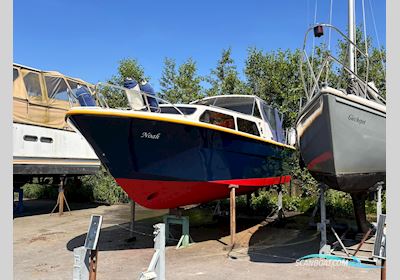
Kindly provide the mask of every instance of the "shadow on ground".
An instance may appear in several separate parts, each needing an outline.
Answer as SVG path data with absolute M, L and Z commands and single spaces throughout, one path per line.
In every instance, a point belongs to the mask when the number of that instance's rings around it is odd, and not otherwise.
M 125 250 L 134 249 L 153 248 L 154 244 L 152 232 L 153 232 L 152 224 L 148 224 L 144 221 L 135 223 L 135 232 L 134 234 L 135 240 L 130 239 L 129 228 L 130 224 L 128 223 L 120 224 L 113 226 L 102 228 L 100 234 L 98 242 L 98 251 L 106 251 Z M 66 248 L 70 251 L 85 244 L 86 234 L 82 234 L 72 239 L 67 243 Z
M 251 261 L 255 262 L 274 263 L 293 263 L 300 258 L 310 254 L 319 254 L 321 236 L 319 231 L 317 231 L 316 224 L 310 227 L 310 217 L 305 214 L 298 214 L 287 218 L 282 221 L 275 221 L 262 226 L 250 237 L 247 253 Z M 348 237 L 355 237 L 346 230 L 350 227 L 342 222 L 332 223 L 339 237 L 346 231 Z M 327 229 L 327 234 L 328 244 L 334 244 L 336 239 L 328 224 Z M 356 240 L 349 240 L 345 242 L 345 246 L 351 246 L 358 243 Z M 337 249 L 341 249 L 339 244 L 337 244 Z
M 154 248 L 153 224 L 163 223 L 163 215 L 148 218 L 144 218 L 147 212 L 156 212 L 148 209 L 142 209 L 141 212 L 136 211 L 136 220 L 133 235 L 135 240 L 132 240 L 130 233 L 130 223 L 121 223 L 121 217 L 116 217 L 114 221 L 119 224 L 106 227 L 102 227 L 98 243 L 98 249 L 101 251 L 126 250 L 133 249 Z M 189 216 L 190 222 L 190 235 L 195 243 L 210 240 L 218 240 L 225 236 L 229 235 L 229 217 L 225 217 L 217 219 L 212 219 L 212 211 L 209 209 L 196 208 L 185 211 L 183 214 Z M 263 218 L 244 218 L 239 216 L 237 220 L 237 230 L 242 231 L 259 223 Z M 84 245 L 86 234 L 82 234 L 70 240 L 66 246 L 68 250 L 72 251 L 73 249 Z M 166 244 L 173 246 L 177 244 L 181 234 L 181 226 L 170 225 L 170 228 L 173 240 Z M 126 222 L 130 217 L 125 217 Z
M 28 199 L 23 201 L 23 210 L 20 214 L 14 211 L 13 218 L 24 217 L 29 216 L 46 214 L 50 214 L 57 202 L 56 200 L 46 199 Z M 72 211 L 94 208 L 105 204 L 89 202 L 83 203 L 76 203 L 68 203 Z M 64 203 L 64 212 L 68 212 L 67 206 Z M 58 206 L 54 213 L 58 215 Z
M 293 263 L 298 259 L 309 254 L 314 254 L 319 252 L 320 233 L 316 231 L 316 228 L 310 228 L 308 224 L 309 217 L 302 215 L 297 215 L 285 219 L 283 222 L 273 222 L 262 226 L 251 236 L 247 253 L 251 261 L 256 262 L 281 263 Z
M 237 216 L 237 233 L 244 233 L 241 238 L 241 247 L 233 250 L 231 256 L 246 257 L 253 262 L 276 263 L 294 263 L 298 259 L 309 254 L 315 254 L 319 252 L 320 233 L 316 230 L 316 226 L 310 227 L 309 223 L 310 219 L 308 215 L 293 213 L 282 221 L 276 221 L 262 217 L 247 216 L 239 212 Z M 136 219 L 133 236 L 135 240 L 130 239 L 128 216 L 121 216 L 117 213 L 109 213 L 112 226 L 102 227 L 97 248 L 101 251 L 106 251 L 153 248 L 154 244 L 153 238 L 153 225 L 162 221 L 164 213 L 142 208 L 136 215 Z M 195 208 L 186 211 L 182 214 L 190 217 L 190 234 L 194 242 L 199 243 L 204 241 L 215 240 L 225 245 L 224 241 L 229 242 L 227 237 L 230 233 L 229 222 L 229 216 L 213 219 L 211 209 Z M 76 248 L 84 245 L 86 234 L 82 234 L 70 240 L 66 245 L 67 249 L 71 251 Z M 176 240 L 167 244 L 175 246 L 181 234 L 180 227 L 171 226 L 171 231 Z M 332 233 L 328 232 L 328 239 L 331 244 L 335 239 Z M 223 250 L 217 246 L 215 250 Z M 251 228 L 256 229 L 253 233 Z

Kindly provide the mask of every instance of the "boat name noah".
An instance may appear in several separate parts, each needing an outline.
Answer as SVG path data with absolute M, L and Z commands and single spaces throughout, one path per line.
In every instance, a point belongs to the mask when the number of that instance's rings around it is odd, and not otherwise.
M 149 139 L 158 140 L 160 138 L 161 134 L 162 133 L 153 134 L 150 132 L 142 132 L 141 138 L 145 138 Z

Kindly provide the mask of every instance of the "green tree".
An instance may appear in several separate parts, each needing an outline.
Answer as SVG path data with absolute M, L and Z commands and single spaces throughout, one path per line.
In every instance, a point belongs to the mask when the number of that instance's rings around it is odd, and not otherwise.
M 164 61 L 164 66 L 162 72 L 162 76 L 160 80 L 161 94 L 162 98 L 168 99 L 171 102 L 176 102 L 177 96 L 176 97 L 176 92 L 178 89 L 177 82 L 176 84 L 178 74 L 176 70 L 176 63 L 174 59 L 169 58 L 165 58 Z
M 358 49 L 365 53 L 366 53 L 366 45 L 367 43 L 368 56 L 368 69 L 367 67 L 367 59 L 358 51 L 356 51 L 356 62 L 357 74 L 365 81 L 367 73 L 367 68 L 368 70 L 368 82 L 374 82 L 380 94 L 384 97 L 386 96 L 386 83 L 385 74 L 386 54 L 386 50 L 383 48 L 380 49 L 372 45 L 372 39 L 369 35 L 365 38 L 361 27 L 357 27 L 356 32 L 356 44 Z M 344 68 L 339 67 L 336 72 L 334 78 L 333 86 L 344 88 L 348 88 L 349 74 Z M 343 62 L 347 66 L 349 65 L 348 58 L 348 43 L 343 39 L 338 41 L 338 52 L 339 60 Z
M 118 71 L 116 76 L 115 74 L 109 81 L 113 83 L 113 84 L 117 84 L 122 86 L 126 78 L 132 78 L 138 82 L 140 83 L 145 81 L 149 81 L 150 77 L 145 75 L 145 73 L 144 69 L 137 59 L 127 58 L 125 58 L 121 60 L 120 59 L 117 71 Z
M 250 94 L 257 95 L 271 105 L 279 109 L 285 116 L 284 127 L 293 127 L 296 119 L 299 107 L 299 100 L 304 91 L 301 81 L 299 67 L 300 51 L 280 50 L 266 53 L 255 48 L 249 49 L 248 56 L 245 63 L 245 73 L 247 80 L 247 87 Z
M 112 76 L 107 82 L 114 85 L 123 86 L 124 82 L 126 78 L 132 78 L 140 83 L 145 81 L 149 81 L 150 77 L 146 76 L 143 68 L 136 59 L 126 58 L 120 60 L 117 70 L 117 74 Z M 114 88 L 107 86 L 102 86 L 98 88 L 98 89 L 104 97 L 109 107 L 114 108 L 125 108 L 129 107 L 127 97 L 121 89 Z
M 162 97 L 172 103 L 187 103 L 203 97 L 201 84 L 200 84 L 203 78 L 197 74 L 197 68 L 196 63 L 191 57 L 183 63 L 176 69 L 176 63 L 174 59 L 166 58 L 164 62 L 164 66 L 161 79 L 160 78 L 161 94 Z
M 206 90 L 206 95 L 210 96 L 217 95 L 237 94 L 244 93 L 244 84 L 240 81 L 236 67 L 233 60 L 231 56 L 231 48 L 222 51 L 221 58 L 218 60 L 216 68 L 211 71 L 211 76 L 206 77 L 206 81 L 212 86 Z

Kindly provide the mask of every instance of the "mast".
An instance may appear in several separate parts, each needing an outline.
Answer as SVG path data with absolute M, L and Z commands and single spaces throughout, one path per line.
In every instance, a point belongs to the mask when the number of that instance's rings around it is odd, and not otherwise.
M 349 0 L 348 3 L 348 27 L 349 37 L 350 41 L 356 44 L 355 31 L 355 0 Z M 355 73 L 355 48 L 353 44 L 349 44 L 349 67 L 351 71 Z M 354 75 L 352 73 L 351 75 L 351 79 L 354 79 Z

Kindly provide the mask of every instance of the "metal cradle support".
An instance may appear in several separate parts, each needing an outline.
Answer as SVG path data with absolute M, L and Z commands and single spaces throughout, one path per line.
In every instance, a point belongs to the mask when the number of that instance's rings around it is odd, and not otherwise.
M 340 238 L 332 226 L 330 226 L 330 221 L 326 217 L 326 212 L 325 193 L 328 187 L 324 184 L 319 184 L 320 191 L 319 204 L 321 220 L 317 225 L 317 227 L 321 234 L 320 247 L 319 254 L 334 254 L 335 248 L 339 244 L 343 251 L 348 258 L 355 256 L 370 235 L 372 229 L 369 230 L 363 237 L 360 243 L 355 250 L 347 248 L 342 241 L 346 232 Z M 378 263 L 378 260 L 386 260 L 385 244 L 385 238 L 384 229 L 386 224 L 385 221 L 385 215 L 381 214 L 378 217 L 377 231 L 374 246 L 373 259 L 375 263 Z M 333 248 L 328 244 L 327 239 L 327 226 L 328 224 L 337 241 L 334 244 Z M 381 206 L 381 200 L 380 196 L 381 186 L 378 190 L 378 204 L 377 202 L 378 213 Z M 371 259 L 367 259 L 360 257 L 357 258 L 367 261 L 371 261 Z M 313 217 L 315 217 L 317 206 L 314 210 Z M 354 252 L 350 253 L 349 250 L 354 250 Z
M 21 187 L 17 187 L 16 189 L 15 187 L 13 191 L 18 193 L 18 201 L 16 206 L 14 202 L 14 211 L 19 214 L 23 212 L 23 189 Z
M 282 185 L 278 185 L 277 187 L 278 195 L 278 220 L 282 220 L 285 217 L 283 209 L 283 196 Z
M 321 183 L 319 186 L 320 190 L 320 198 L 319 200 L 320 204 L 320 208 L 321 222 L 317 224 L 317 227 L 321 234 L 320 248 L 319 253 L 322 254 L 330 254 L 331 252 L 331 247 L 327 242 L 327 230 L 326 228 L 329 223 L 329 220 L 325 218 L 327 217 L 326 216 L 325 191 L 327 190 L 327 186 L 325 184 Z
M 274 189 L 275 187 L 278 194 L 278 197 L 277 204 L 273 209 L 270 214 L 268 214 L 267 218 L 272 218 L 277 221 L 281 221 L 285 219 L 286 217 L 284 212 L 283 203 L 283 185 L 279 184 L 280 185 L 276 185 L 275 184 Z
M 155 225 L 154 226 L 154 230 L 153 234 L 155 235 L 154 242 L 154 247 L 155 251 L 148 267 L 146 271 L 141 273 L 139 280 L 149 280 L 153 279 L 158 280 L 165 280 L 165 225 L 160 223 Z
M 165 226 L 165 233 L 166 241 L 173 241 L 174 239 L 170 231 L 170 225 L 173 224 L 177 224 L 182 226 L 182 234 L 180 238 L 176 247 L 176 249 L 181 248 L 183 248 L 189 246 L 193 241 L 189 233 L 189 217 L 187 216 L 165 215 L 163 219 Z
M 377 216 L 377 218 L 378 220 L 381 215 L 382 213 L 382 193 L 383 183 L 378 183 L 377 196 L 377 214 L 376 212 Z M 376 222 L 378 225 L 378 221 Z

